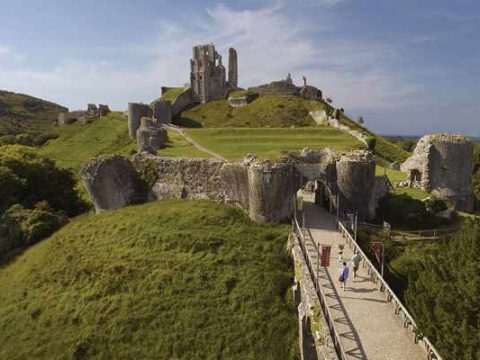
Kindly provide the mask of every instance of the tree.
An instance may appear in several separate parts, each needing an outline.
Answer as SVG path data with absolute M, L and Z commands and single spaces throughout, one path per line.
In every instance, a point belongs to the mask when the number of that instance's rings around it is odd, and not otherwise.
M 416 269 L 412 270 L 405 296 L 406 303 L 412 312 L 421 331 L 432 340 L 439 351 L 448 359 L 480 359 L 480 264 L 477 257 L 480 252 L 480 224 L 478 220 L 468 222 L 460 233 L 454 238 L 446 241 L 425 261 L 417 263 Z
M 472 185 L 475 198 L 476 205 L 476 209 L 480 211 L 480 145 L 477 144 L 475 147 L 474 160 L 473 181 Z
M 28 209 L 33 209 L 38 202 L 45 201 L 56 211 L 61 211 L 71 216 L 77 215 L 86 209 L 86 205 L 83 200 L 79 197 L 75 189 L 76 181 L 72 173 L 68 170 L 57 168 L 53 161 L 39 155 L 36 149 L 19 145 L 0 146 L 0 212 L 15 204 L 19 204 Z

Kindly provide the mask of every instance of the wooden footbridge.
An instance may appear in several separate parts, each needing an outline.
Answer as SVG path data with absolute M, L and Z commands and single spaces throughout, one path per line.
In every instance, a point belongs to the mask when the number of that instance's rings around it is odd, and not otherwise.
M 294 229 L 302 250 L 334 344 L 338 359 L 410 360 L 441 360 L 440 356 L 428 339 L 419 333 L 413 318 L 357 244 L 342 222 L 326 210 L 314 204 L 313 195 L 305 194 L 303 203 L 302 220 L 294 219 Z M 354 250 L 360 253 L 363 259 L 356 279 L 351 275 L 346 284 L 346 291 L 341 288 L 338 280 L 341 263 L 337 250 L 340 244 L 344 245 L 343 258 L 347 261 L 352 257 Z M 331 246 L 331 261 L 329 267 L 320 267 L 321 246 Z

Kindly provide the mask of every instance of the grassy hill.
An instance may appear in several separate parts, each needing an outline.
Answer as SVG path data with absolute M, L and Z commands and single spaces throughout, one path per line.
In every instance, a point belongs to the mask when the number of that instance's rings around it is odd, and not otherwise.
M 268 127 L 276 128 L 281 127 L 316 127 L 315 123 L 309 114 L 310 111 L 324 109 L 329 115 L 333 115 L 334 109 L 331 105 L 323 101 L 309 101 L 297 96 L 260 96 L 245 107 L 231 108 L 226 99 L 212 101 L 206 104 L 200 104 L 182 113 L 180 117 L 173 121 L 178 125 L 194 128 L 199 127 L 207 128 L 228 127 L 247 127 L 251 128 Z M 382 164 L 405 161 L 409 155 L 405 150 L 381 136 L 375 134 L 343 114 L 339 117 L 341 123 L 361 132 L 370 137 L 375 138 L 376 144 L 374 151 L 378 162 Z M 352 136 L 344 135 L 350 138 Z M 353 139 L 352 143 L 357 141 Z
M 180 118 L 175 120 L 176 124 L 191 127 L 281 127 L 304 126 L 314 126 L 315 123 L 308 113 L 314 109 L 315 102 L 306 100 L 302 98 L 294 96 L 261 96 L 246 106 L 234 108 L 230 107 L 226 99 L 217 100 L 198 105 L 182 113 Z
M 285 247 L 288 233 L 288 225 L 269 226 L 253 224 L 241 210 L 207 201 L 168 200 L 96 215 L 89 214 L 79 217 L 48 239 L 35 245 L 8 263 L 0 264 L 0 359 L 198 359 L 202 358 L 241 359 L 293 359 L 297 317 L 289 291 L 291 271 Z
M 129 156 L 136 151 L 137 147 L 134 140 L 130 139 L 128 132 L 127 122 L 126 118 L 119 113 L 113 112 L 105 117 L 97 119 L 92 123 L 87 125 L 83 125 L 76 123 L 59 127 L 54 130 L 58 133 L 58 138 L 51 141 L 40 149 L 40 153 L 55 160 L 59 166 L 66 168 L 71 168 L 77 173 L 84 162 L 91 158 L 101 154 L 106 154 L 117 153 Z M 159 154 L 167 156 L 185 156 L 208 157 L 208 155 L 196 149 L 179 135 L 173 131 L 168 133 L 170 141 L 165 149 L 160 150 Z
M 331 127 L 322 126 L 318 126 L 313 128 L 211 128 L 189 129 L 188 132 L 192 138 L 200 144 L 232 161 L 242 159 L 249 153 L 253 153 L 259 157 L 274 160 L 278 159 L 282 152 L 300 151 L 305 147 L 309 147 L 312 149 L 321 149 L 327 147 L 338 151 L 359 148 L 364 148 L 363 144 L 351 136 Z
M 52 122 L 56 120 L 59 113 L 67 109 L 56 104 L 27 95 L 4 91 L 0 91 L 0 136 L 5 135 L 13 135 L 23 133 L 43 133 L 51 130 L 52 126 Z

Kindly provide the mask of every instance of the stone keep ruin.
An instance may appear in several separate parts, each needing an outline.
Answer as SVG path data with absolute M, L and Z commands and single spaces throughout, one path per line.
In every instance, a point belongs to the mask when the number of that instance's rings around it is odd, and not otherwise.
M 419 140 L 413 154 L 406 162 L 401 165 L 401 171 L 409 173 L 409 178 L 406 185 L 419 188 L 431 193 L 441 198 L 452 200 L 456 210 L 472 212 L 474 204 L 472 189 L 473 155 L 473 143 L 465 137 L 460 135 L 442 134 L 428 135 Z
M 237 53 L 235 49 L 230 48 L 229 53 L 229 59 L 228 82 L 226 79 L 226 70 L 222 63 L 222 57 L 215 49 L 214 44 L 198 45 L 193 48 L 193 57 L 191 60 L 191 73 L 190 78 L 191 88 L 193 92 L 193 102 L 206 103 L 212 100 L 225 98 L 229 91 L 237 87 L 238 79 L 238 74 Z
M 248 156 L 243 162 L 229 163 L 219 159 L 201 159 L 161 157 L 145 153 L 137 154 L 130 160 L 118 155 L 95 158 L 84 164 L 81 171 L 81 176 L 97 212 L 119 208 L 132 204 L 166 198 L 211 199 L 243 208 L 255 222 L 280 222 L 289 220 L 293 217 L 294 195 L 308 181 L 316 180 L 319 185 L 315 195 L 317 203 L 327 205 L 330 195 L 338 196 L 345 212 L 356 211 L 361 219 L 370 219 L 375 216 L 375 209 L 379 200 L 388 193 L 389 189 L 382 177 L 375 177 L 375 162 L 370 152 L 361 150 L 352 151 L 342 157 L 327 149 L 318 151 L 304 150 L 301 155 L 292 156 L 280 163 L 271 163 Z

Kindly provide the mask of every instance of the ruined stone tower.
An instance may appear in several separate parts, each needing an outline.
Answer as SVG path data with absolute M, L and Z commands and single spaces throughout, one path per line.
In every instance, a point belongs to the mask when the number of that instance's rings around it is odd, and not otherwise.
M 460 135 L 444 134 L 434 134 L 425 136 L 419 140 L 412 156 L 406 162 L 401 165 L 401 171 L 409 173 L 410 177 L 409 181 L 411 187 L 418 187 L 426 191 L 431 192 L 438 197 L 452 200 L 456 210 L 469 212 L 473 211 L 472 177 L 473 169 L 473 145 L 471 141 L 465 137 Z
M 228 80 L 229 84 L 233 87 L 237 87 L 238 81 L 238 63 L 237 52 L 234 48 L 230 48 L 229 51 L 229 61 Z
M 238 76 L 237 71 L 236 51 L 232 48 L 229 53 L 233 55 L 230 60 L 229 69 L 229 80 L 235 81 L 234 85 L 226 81 L 226 70 L 222 62 L 222 57 L 215 49 L 213 44 L 198 45 L 193 48 L 193 57 L 191 60 L 191 87 L 193 91 L 193 100 L 196 102 L 205 103 L 209 101 L 225 97 L 229 89 L 236 87 L 237 79 Z

